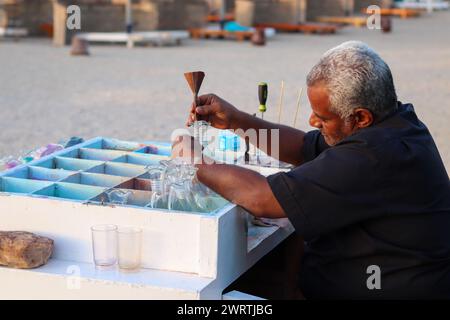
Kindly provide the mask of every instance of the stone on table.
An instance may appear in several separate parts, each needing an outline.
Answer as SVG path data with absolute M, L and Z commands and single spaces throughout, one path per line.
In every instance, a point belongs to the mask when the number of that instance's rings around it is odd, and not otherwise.
M 0 231 L 0 266 L 4 266 L 21 269 L 30 269 L 39 267 L 47 263 L 53 251 L 54 243 L 52 239 L 36 235 L 32 233 L 20 231 Z

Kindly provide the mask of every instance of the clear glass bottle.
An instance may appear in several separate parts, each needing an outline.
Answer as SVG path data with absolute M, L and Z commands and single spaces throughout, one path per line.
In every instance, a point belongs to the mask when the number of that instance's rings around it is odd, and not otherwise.
M 165 166 L 154 166 L 150 167 L 148 172 L 152 191 L 152 195 L 150 201 L 150 202 L 147 206 L 151 208 L 167 209 L 167 193 L 165 189 L 164 178 Z
M 199 182 L 196 178 L 196 174 L 197 168 L 182 159 L 176 158 L 174 159 L 161 161 L 159 166 L 154 166 L 150 167 L 148 172 L 152 188 L 152 196 L 151 201 L 147 206 L 153 208 L 161 208 L 178 211 L 204 213 L 210 213 L 226 205 L 228 202 L 206 186 Z
M 150 203 L 148 206 L 151 208 L 167 209 L 167 194 L 168 193 L 164 192 L 162 180 L 152 180 L 151 183 L 152 191 L 152 195 Z
M 205 148 L 208 143 L 208 135 L 209 123 L 205 121 L 201 120 L 199 121 L 195 121 L 193 124 L 194 138 L 200 142 Z
M 174 183 L 170 185 L 170 190 L 168 200 L 168 210 L 185 211 L 189 212 L 192 211 L 196 211 L 195 203 L 192 198 L 191 193 L 188 187 L 187 188 L 187 183 Z
M 213 158 L 214 158 L 215 151 L 214 148 L 208 149 L 209 144 L 210 142 L 208 134 L 208 131 L 210 127 L 210 123 L 202 120 L 198 121 L 193 122 L 193 133 L 194 139 L 198 141 L 205 151 L 207 150 L 211 153 L 208 155 Z

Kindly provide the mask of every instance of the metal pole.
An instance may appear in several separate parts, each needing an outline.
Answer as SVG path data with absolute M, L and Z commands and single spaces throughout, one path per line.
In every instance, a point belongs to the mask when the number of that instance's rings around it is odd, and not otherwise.
M 226 5 L 225 0 L 220 0 L 220 8 L 219 13 L 220 29 L 222 30 L 224 29 L 225 21 L 225 17 Z
M 427 0 L 427 11 L 428 13 L 432 13 L 433 11 L 433 1 L 431 0 Z
M 304 7 L 304 0 L 296 0 L 295 5 L 295 24 L 299 24 L 304 23 L 303 13 Z
M 131 49 L 134 45 L 134 43 L 131 37 L 132 37 L 131 33 L 133 32 L 132 10 L 132 6 L 131 4 L 132 0 L 127 0 L 125 6 L 125 18 L 126 28 L 126 32 L 128 35 L 127 47 Z
M 354 14 L 354 1 L 352 0 L 345 0 L 344 3 L 344 8 L 345 16 L 350 16 Z
M 300 11 L 299 16 L 299 23 L 305 23 L 307 18 L 306 13 L 307 15 L 307 0 L 299 0 Z
M 126 1 L 125 10 L 125 14 L 126 28 L 126 32 L 128 33 L 132 33 L 133 29 L 132 10 L 132 0 L 128 0 Z

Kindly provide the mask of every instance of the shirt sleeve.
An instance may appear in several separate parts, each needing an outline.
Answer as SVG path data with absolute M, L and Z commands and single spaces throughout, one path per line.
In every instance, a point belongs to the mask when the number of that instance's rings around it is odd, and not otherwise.
M 381 194 L 377 192 L 376 170 L 377 160 L 369 154 L 365 154 L 347 147 L 342 146 L 331 148 L 323 152 L 313 160 L 285 173 L 277 173 L 266 178 L 275 196 L 298 233 L 308 240 L 329 232 L 367 219 L 376 217 L 382 213 L 380 206 L 383 201 Z
M 319 130 L 314 130 L 306 133 L 304 138 L 303 151 L 302 149 L 303 154 L 303 158 L 306 163 L 314 159 L 321 153 L 325 150 L 329 148 Z

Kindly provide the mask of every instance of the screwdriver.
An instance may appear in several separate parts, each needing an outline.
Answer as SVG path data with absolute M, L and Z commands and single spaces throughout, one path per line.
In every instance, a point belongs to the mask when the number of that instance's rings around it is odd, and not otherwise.
M 261 119 L 265 118 L 264 117 L 264 113 L 267 110 L 266 105 L 268 94 L 268 87 L 267 83 L 263 82 L 261 82 L 260 84 L 259 82 L 258 88 L 259 104 L 260 102 L 259 109 L 260 113 L 261 111 Z

